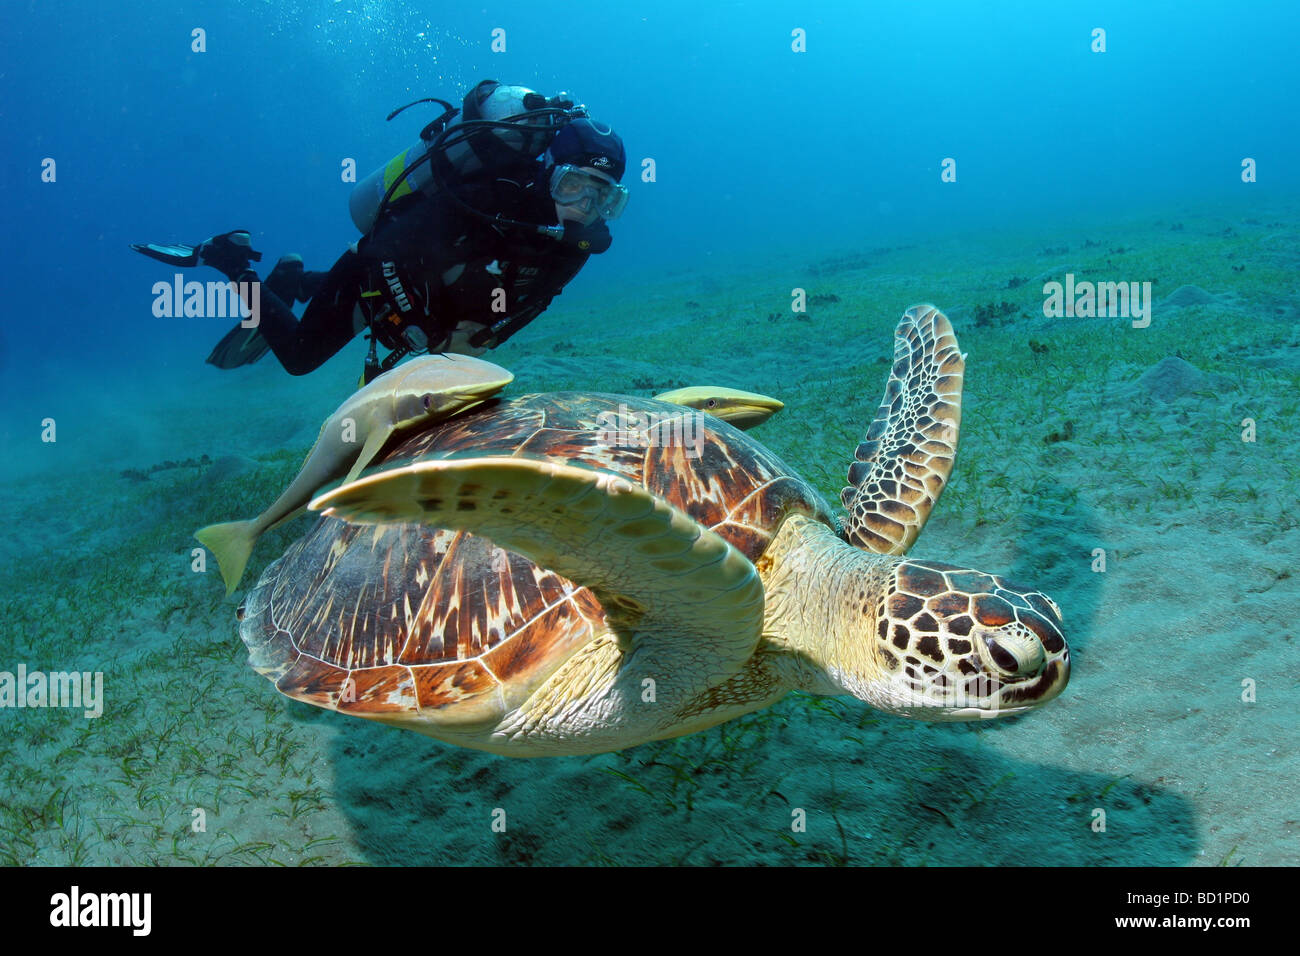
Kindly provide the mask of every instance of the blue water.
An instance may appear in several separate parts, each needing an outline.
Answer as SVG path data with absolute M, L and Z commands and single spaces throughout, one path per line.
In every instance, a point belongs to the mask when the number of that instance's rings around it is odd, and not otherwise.
M 387 111 L 421 96 L 459 97 L 483 77 L 573 93 L 622 135 L 628 147 L 631 202 L 611 253 L 590 263 L 579 284 L 596 288 L 718 255 L 722 262 L 802 240 L 868 242 L 923 230 L 1006 223 L 1078 207 L 1123 209 L 1157 196 L 1228 196 L 1240 191 L 1239 160 L 1252 155 L 1261 166 L 1255 195 L 1295 188 L 1300 141 L 1293 100 L 1300 73 L 1293 47 L 1300 16 L 1291 3 L 1005 3 L 591 3 L 495 5 L 302 0 L 282 3 L 150 3 L 126 10 L 90 2 L 6 4 L 0 16 L 4 70 L 3 125 L 7 353 L 20 370 L 25 349 L 50 347 L 52 335 L 103 361 L 129 361 L 142 338 L 177 336 L 174 325 L 155 326 L 145 306 L 155 267 L 124 251 L 131 240 L 195 240 L 234 227 L 250 228 L 269 261 L 290 250 L 323 268 L 355 237 L 339 172 L 344 156 L 368 171 L 411 143 L 427 116 L 417 108 L 386 124 Z M 939 183 L 943 158 L 957 159 L 957 184 Z M 206 29 L 207 53 L 191 53 L 190 30 Z M 40 162 L 56 159 L 58 183 L 41 183 Z M 1094 27 L 1107 30 L 1105 54 L 1089 51 Z M 490 52 L 491 30 L 506 30 L 506 53 Z M 791 52 L 791 30 L 806 30 L 807 53 Z M 641 159 L 655 160 L 657 181 L 641 183 Z
M 434 110 L 421 105 L 386 123 L 387 112 L 420 97 L 460 98 L 485 77 L 573 95 L 625 139 L 631 200 L 607 253 L 592 258 L 559 303 L 567 309 L 689 270 L 726 273 L 784 250 L 861 250 L 953 236 L 970 236 L 966 260 L 979 259 L 981 232 L 1066 236 L 1082 256 L 1071 223 L 1250 199 L 1261 235 L 1295 227 L 1270 221 L 1300 196 L 1300 131 L 1294 100 L 1300 85 L 1300 7 L 1291 2 L 831 3 L 600 2 L 461 4 L 358 0 L 102 3 L 33 1 L 0 6 L 0 190 L 6 214 L 0 249 L 6 299 L 0 331 L 0 451 L 7 459 L 45 455 L 32 436 L 48 410 L 71 435 L 96 429 L 95 411 L 122 401 L 137 369 L 183 394 L 198 374 L 216 375 L 201 363 L 226 323 L 154 318 L 152 285 L 173 272 L 130 251 L 131 241 L 194 241 L 235 228 L 249 228 L 267 267 L 286 252 L 299 252 L 311 268 L 327 268 L 358 234 L 349 217 L 345 159 L 364 175 L 413 143 Z M 441 745 L 368 724 L 351 736 L 414 762 Z M 1034 266 L 990 266 L 999 283 L 963 305 L 971 327 L 978 305 L 997 304 L 1010 277 L 1067 261 L 1052 254 Z M 192 602 L 201 623 L 183 636 L 235 643 L 232 606 L 214 611 Z M 337 754 L 342 796 L 361 806 L 367 749 Z M 259 683 L 260 705 L 296 728 L 334 718 L 285 703 Z M 1121 862 L 1189 863 L 1192 838 L 1181 832 L 1164 855 L 1131 849 Z M 231 387 L 230 428 L 213 442 L 237 442 L 238 403 L 257 399 Z M 1195 279 L 1162 262 L 1162 295 Z M 82 520 L 71 504 L 51 511 L 62 535 Z M 97 547 L 110 548 L 116 528 L 96 518 Z M 937 731 L 918 745 L 914 764 L 929 764 Z M 60 375 L 76 377 L 75 401 L 52 387 Z M 178 480 L 160 498 L 162 512 L 184 498 Z M 570 356 L 599 349 L 594 337 L 566 345 Z M 1258 182 L 1241 181 L 1246 156 L 1258 163 Z M 314 434 L 304 411 L 285 433 Z M 979 845 L 967 842 L 956 861 L 981 860 Z M 0 667 L 40 650 L 14 646 Z M 195 28 L 205 30 L 206 52 L 190 49 Z M 806 32 L 806 53 L 791 50 L 795 29 Z M 505 30 L 506 52 L 489 49 L 497 28 Z M 956 182 L 941 181 L 946 159 L 956 160 Z M 41 181 L 46 158 L 56 161 L 56 181 Z M 1048 862 L 1089 862 L 1092 849 Z M 276 450 L 266 442 L 243 450 L 251 458 Z M 1105 53 L 1091 50 L 1097 28 L 1105 30 Z M 150 526 L 132 513 L 129 537 Z M 98 437 L 130 448 L 132 434 Z M 903 861 L 948 860 L 930 851 Z M 52 851 L 41 862 L 76 860 Z M 553 858 L 583 859 L 583 847 Z

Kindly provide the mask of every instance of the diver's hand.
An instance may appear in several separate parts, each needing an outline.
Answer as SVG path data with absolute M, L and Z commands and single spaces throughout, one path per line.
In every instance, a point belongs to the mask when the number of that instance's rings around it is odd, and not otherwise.
M 252 249 L 250 232 L 243 230 L 237 230 L 208 239 L 199 246 L 197 252 L 202 263 L 213 267 L 233 281 L 249 267 L 250 261 L 261 261 L 262 254 Z
M 607 250 L 612 242 L 612 237 L 605 222 L 598 219 L 593 225 L 585 226 L 580 222 L 572 221 L 564 223 L 564 232 L 560 241 L 562 245 L 590 254 L 599 254 Z

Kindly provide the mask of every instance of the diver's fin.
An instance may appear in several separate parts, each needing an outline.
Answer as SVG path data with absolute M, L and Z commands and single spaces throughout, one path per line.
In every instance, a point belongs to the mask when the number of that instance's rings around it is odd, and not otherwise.
M 186 267 L 196 266 L 201 262 L 212 265 L 222 271 L 229 271 L 236 265 L 246 265 L 250 261 L 261 261 L 263 254 L 251 248 L 251 234 L 246 230 L 235 230 L 208 239 L 197 245 L 180 244 L 132 243 L 130 248 L 145 255 L 173 266 Z
M 198 265 L 199 261 L 199 247 L 181 244 L 132 243 L 131 248 L 136 251 L 155 259 L 174 266 L 187 267 Z
M 216 345 L 207 359 L 207 363 L 222 369 L 231 369 L 250 364 L 259 360 L 270 350 L 270 346 L 257 327 L 244 327 L 241 323 L 230 330 Z

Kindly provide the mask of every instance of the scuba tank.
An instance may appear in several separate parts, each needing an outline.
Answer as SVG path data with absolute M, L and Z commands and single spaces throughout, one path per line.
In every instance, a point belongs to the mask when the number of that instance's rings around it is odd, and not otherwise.
M 420 189 L 433 191 L 433 168 L 427 160 L 434 138 L 446 129 L 447 122 L 459 112 L 447 102 L 436 98 L 425 98 L 406 105 L 391 112 L 386 119 L 390 121 L 405 110 L 421 102 L 434 102 L 444 106 L 444 112 L 422 130 L 416 144 L 400 153 L 359 181 L 349 196 L 349 210 L 354 223 L 360 232 L 367 235 L 376 223 L 380 210 L 385 204 Z
M 349 197 L 349 210 L 355 225 L 364 234 L 370 233 L 387 204 L 418 190 L 432 195 L 454 183 L 465 182 L 485 170 L 498 171 L 538 157 L 546 150 L 558 129 L 572 118 L 587 114 L 563 93 L 549 99 L 528 88 L 483 81 L 466 95 L 461 112 L 439 98 L 418 100 L 389 114 L 388 121 L 416 103 L 434 102 L 444 106 L 444 112 L 421 131 L 419 140 L 359 181 Z M 463 114 L 458 122 L 450 123 L 459 111 Z
M 390 199 L 397 199 L 418 189 L 425 189 L 432 185 L 432 171 L 428 163 L 416 165 L 417 161 L 428 152 L 429 142 L 421 140 L 410 148 L 402 152 L 361 180 L 354 188 L 349 199 L 349 209 L 353 222 L 361 233 L 368 233 L 376 222 L 381 205 L 390 187 L 398 183 Z M 402 182 L 397 181 L 409 169 Z
M 420 190 L 427 195 L 444 195 L 465 212 L 494 225 L 561 240 L 565 234 L 562 226 L 520 222 L 474 209 L 459 196 L 457 187 L 482 173 L 498 175 L 537 161 L 548 149 L 557 132 L 572 119 L 587 116 L 587 111 L 564 92 L 550 98 L 529 89 L 488 80 L 479 83 L 464 99 L 462 111 L 437 98 L 423 98 L 393 111 L 386 119 L 391 120 L 411 106 L 428 101 L 441 105 L 444 111 L 421 131 L 418 141 L 358 182 L 349 197 L 349 210 L 357 228 L 368 238 L 393 201 Z M 409 353 L 426 351 L 430 344 L 419 326 L 396 321 L 392 309 L 387 306 L 367 320 L 369 347 L 361 384 L 388 370 Z M 393 351 L 380 362 L 377 357 L 377 343 Z M 451 122 L 461 112 L 461 120 Z

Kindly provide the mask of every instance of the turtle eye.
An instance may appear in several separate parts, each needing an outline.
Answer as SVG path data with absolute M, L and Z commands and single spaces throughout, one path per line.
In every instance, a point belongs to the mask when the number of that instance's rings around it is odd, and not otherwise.
M 430 410 L 433 404 L 433 397 L 429 394 L 425 394 L 422 398 L 423 407 L 426 411 Z
M 1000 630 L 980 635 L 994 665 L 1002 672 L 1013 677 L 1022 677 L 1038 673 L 1044 662 L 1044 649 L 1040 640 L 1025 627 L 1001 628 Z
M 1010 651 L 1003 647 L 995 640 L 991 638 L 986 638 L 985 643 L 990 652 L 992 658 L 998 667 L 1007 673 L 1014 674 L 1019 670 L 1019 663 L 1015 656 Z

